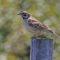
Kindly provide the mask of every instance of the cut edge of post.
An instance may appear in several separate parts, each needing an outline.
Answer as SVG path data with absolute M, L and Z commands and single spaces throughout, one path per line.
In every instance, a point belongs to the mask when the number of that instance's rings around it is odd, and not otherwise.
M 52 53 L 53 53 L 53 39 L 50 38 L 41 38 L 40 39 L 35 37 L 35 36 L 33 36 L 31 37 L 30 60 L 36 60 L 36 58 L 38 58 L 38 60 L 39 60 L 40 57 L 40 60 L 44 60 L 44 57 L 43 58 L 41 58 L 42 56 L 46 55 L 48 53 L 47 57 L 48 56 L 47 58 L 45 58 L 45 60 L 52 60 Z M 41 51 L 38 54 L 39 54 L 43 52 L 45 53 L 44 55 L 41 55 L 39 57 L 36 57 L 37 55 L 35 55 L 36 54 L 36 52 Z M 44 51 L 43 49 L 47 49 L 47 51 Z M 38 51 L 37 50 L 38 49 Z M 47 52 L 47 51 L 49 51 Z M 51 41 L 50 40 L 51 40 Z M 45 41 L 45 42 L 44 41 Z M 36 43 L 36 44 L 35 44 Z M 46 44 L 46 45 L 45 45 Z M 44 46 L 44 47 L 43 46 Z M 39 48 L 38 48 L 39 47 Z

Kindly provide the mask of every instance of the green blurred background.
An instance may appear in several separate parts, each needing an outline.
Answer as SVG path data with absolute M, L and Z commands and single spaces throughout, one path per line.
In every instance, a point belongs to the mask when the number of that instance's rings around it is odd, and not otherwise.
M 30 37 L 32 36 L 24 27 L 21 20 L 20 16 L 17 15 L 18 12 L 22 10 L 27 10 L 29 12 L 35 17 L 45 24 L 50 27 L 55 31 L 56 31 L 57 34 L 60 34 L 60 0 L 0 0 L 0 60 L 29 60 L 30 50 Z M 60 39 L 58 38 L 54 38 L 54 42 L 53 53 L 53 60 L 60 60 Z

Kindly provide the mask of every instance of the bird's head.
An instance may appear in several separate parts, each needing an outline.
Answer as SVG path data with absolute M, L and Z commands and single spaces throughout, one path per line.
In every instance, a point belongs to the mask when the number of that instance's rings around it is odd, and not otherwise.
M 28 19 L 30 16 L 30 14 L 26 11 L 23 10 L 19 12 L 18 15 L 19 15 L 24 19 Z

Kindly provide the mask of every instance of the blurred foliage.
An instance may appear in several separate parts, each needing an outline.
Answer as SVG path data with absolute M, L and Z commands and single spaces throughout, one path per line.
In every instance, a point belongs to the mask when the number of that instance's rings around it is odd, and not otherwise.
M 20 18 L 17 14 L 19 11 L 23 10 L 27 10 L 29 12 L 35 17 L 45 24 L 50 27 L 55 31 L 56 31 L 57 34 L 60 34 L 60 0 L 0 0 L 0 60 L 29 60 L 30 50 L 30 39 L 31 35 L 24 27 Z M 54 42 L 53 55 L 53 60 L 60 60 L 60 39 L 58 38 L 54 38 Z

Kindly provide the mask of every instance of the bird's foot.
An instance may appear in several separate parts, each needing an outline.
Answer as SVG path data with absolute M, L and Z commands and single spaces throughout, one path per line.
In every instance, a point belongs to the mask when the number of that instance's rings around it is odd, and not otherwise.
M 37 38 L 47 38 L 47 36 L 43 35 L 35 34 L 34 36 Z

